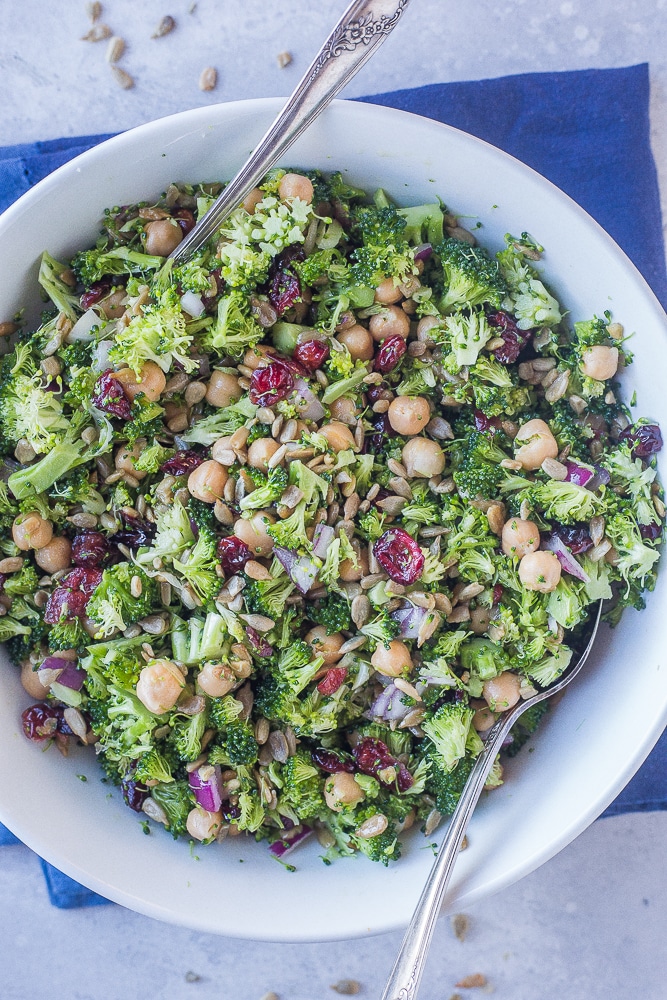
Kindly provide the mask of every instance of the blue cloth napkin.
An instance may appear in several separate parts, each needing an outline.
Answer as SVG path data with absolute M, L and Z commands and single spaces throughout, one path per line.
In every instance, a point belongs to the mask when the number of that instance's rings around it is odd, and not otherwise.
M 517 156 L 566 191 L 612 235 L 644 275 L 663 305 L 667 307 L 667 287 L 658 182 L 650 147 L 648 66 L 644 64 L 627 68 L 521 75 L 481 81 L 434 85 L 371 96 L 365 100 L 417 113 L 459 127 Z M 0 211 L 54 169 L 109 136 L 74 137 L 0 149 Z M 667 733 L 663 736 L 644 766 L 603 815 L 667 808 Z M 62 909 L 108 902 L 42 861 L 51 902 Z M 0 844 L 19 843 L 10 832 L 0 825 Z

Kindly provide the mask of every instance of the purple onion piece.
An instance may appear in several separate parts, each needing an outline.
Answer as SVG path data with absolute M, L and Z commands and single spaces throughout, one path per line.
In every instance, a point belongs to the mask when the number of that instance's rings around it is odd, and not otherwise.
M 415 248 L 414 255 L 414 260 L 420 260 L 424 261 L 430 258 L 433 252 L 433 248 L 430 243 L 426 243 L 419 246 Z
M 312 391 L 304 379 L 300 378 L 296 380 L 294 388 L 299 408 L 299 415 L 301 419 L 309 420 L 320 421 L 325 414 L 325 410 L 318 398 Z
M 67 661 L 59 660 L 60 664 L 65 664 L 56 681 L 64 687 L 77 691 L 81 690 L 86 676 L 85 671 L 76 667 L 72 661 Z M 48 661 L 44 661 L 42 668 L 46 667 Z M 47 658 L 47 660 L 55 660 L 55 658 Z M 50 669 L 60 669 L 58 666 Z
M 313 555 L 321 559 L 325 559 L 329 548 L 335 537 L 335 530 L 333 527 L 319 523 L 315 529 L 313 539 Z
M 46 657 L 40 665 L 40 669 L 63 670 L 67 667 L 72 664 L 72 661 L 64 657 L 60 657 L 56 655 Z
M 319 567 L 311 557 L 306 555 L 300 556 L 292 550 L 278 546 L 274 546 L 274 553 L 283 566 L 292 581 L 300 592 L 305 595 L 313 586 L 318 573 Z
M 313 829 L 304 824 L 285 833 L 281 839 L 276 841 L 270 845 L 269 852 L 276 858 L 281 859 L 292 851 L 313 833 Z
M 593 492 L 599 489 L 600 486 L 607 485 L 611 482 L 611 477 L 609 471 L 602 466 L 598 465 L 595 465 L 595 474 L 586 487 Z
M 541 547 L 554 553 L 557 557 L 564 571 L 583 582 L 587 583 L 590 582 L 590 578 L 585 572 L 569 549 L 556 534 L 553 534 L 542 540 Z
M 399 625 L 401 630 L 400 635 L 404 638 L 414 639 L 419 637 L 419 631 L 425 617 L 429 612 L 425 609 L 411 604 L 407 601 L 401 606 L 389 614 Z
M 567 460 L 566 463 L 567 472 L 566 481 L 585 488 L 594 477 L 594 473 L 589 469 L 571 460 Z
M 210 812 L 216 812 L 220 809 L 222 802 L 222 792 L 221 769 L 220 765 L 205 765 L 189 774 L 189 785 L 193 792 L 198 805 Z
M 273 648 L 264 638 L 259 632 L 250 626 L 246 626 L 245 630 L 251 645 L 260 657 L 269 657 L 273 655 Z
M 381 718 L 387 721 L 400 721 L 411 710 L 409 706 L 404 705 L 401 699 L 402 693 L 392 682 L 383 689 L 369 709 L 372 718 Z

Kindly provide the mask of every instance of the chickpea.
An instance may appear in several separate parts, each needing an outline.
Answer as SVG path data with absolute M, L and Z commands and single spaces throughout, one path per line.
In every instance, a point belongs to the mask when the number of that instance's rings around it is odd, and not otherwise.
M 350 425 L 355 425 L 359 414 L 355 401 L 351 398 L 346 396 L 341 396 L 330 404 L 330 413 L 333 420 Z
M 325 437 L 330 448 L 337 453 L 343 450 L 351 449 L 356 450 L 357 448 L 354 437 L 348 426 L 338 421 L 334 421 L 323 425 L 319 428 L 318 433 Z
M 530 552 L 523 556 L 519 564 L 519 577 L 524 587 L 528 590 L 538 591 L 542 593 L 549 593 L 557 588 L 561 575 L 561 565 L 556 555 L 546 549 L 534 552 Z
M 402 461 L 410 478 L 417 477 L 429 479 L 434 476 L 442 474 L 445 467 L 445 455 L 439 444 L 435 441 L 418 435 L 407 442 L 402 451 Z
M 387 414 L 391 427 L 399 434 L 403 436 L 412 436 L 421 433 L 429 422 L 431 415 L 429 401 L 425 397 L 417 396 L 398 396 L 391 401 Z
M 286 173 L 279 182 L 278 191 L 279 196 L 282 201 L 290 201 L 296 198 L 309 204 L 312 202 L 314 193 L 313 185 L 310 179 L 303 175 L 295 173 Z
M 188 477 L 187 488 L 192 496 L 204 502 L 213 504 L 218 500 L 222 499 L 224 488 L 229 477 L 226 468 L 215 460 L 207 460 L 192 471 Z
M 353 547 L 357 553 L 357 559 L 356 566 L 351 559 L 342 560 L 339 566 L 339 577 L 344 582 L 357 582 L 364 576 L 368 575 L 369 571 L 368 551 L 366 548 L 360 549 L 358 542 L 354 539 L 352 543 Z
M 410 321 L 408 315 L 399 307 L 395 305 L 388 305 L 370 318 L 369 325 L 370 333 L 375 341 L 383 341 L 389 337 L 397 335 L 407 339 L 410 331 Z
M 329 808 L 336 812 L 341 812 L 345 806 L 354 805 L 362 800 L 366 794 L 350 772 L 341 771 L 331 775 L 325 780 L 324 790 L 325 800 Z
M 145 227 L 146 238 L 145 243 L 145 252 L 150 255 L 168 257 L 172 252 L 183 240 L 183 231 L 175 220 L 161 219 L 147 223 Z
M 393 277 L 385 278 L 376 288 L 374 297 L 375 302 L 387 305 L 399 302 L 403 296 L 399 286 L 395 283 Z
M 36 551 L 35 556 L 35 560 L 38 566 L 48 574 L 52 574 L 68 568 L 71 564 L 71 542 L 65 536 L 54 536 L 47 544 Z
M 619 352 L 617 347 L 601 345 L 594 345 L 583 351 L 580 368 L 584 375 L 599 381 L 604 381 L 613 377 L 617 373 L 619 358 Z
M 268 345 L 259 344 L 254 347 L 247 350 L 243 359 L 243 365 L 248 368 L 255 370 L 266 362 L 270 362 L 272 357 L 277 353 L 275 348 Z
M 238 378 L 228 373 L 217 370 L 213 370 L 208 383 L 205 397 L 206 401 L 211 405 L 218 408 L 226 408 L 241 397 L 242 391 L 239 385 Z
M 371 658 L 371 665 L 381 674 L 391 677 L 398 677 L 412 669 L 413 664 L 409 650 L 405 643 L 395 638 L 390 643 L 388 648 L 380 642 Z
M 367 329 L 359 324 L 348 326 L 337 334 L 335 339 L 346 347 L 354 361 L 360 360 L 365 361 L 370 360 L 374 355 L 374 343 L 373 338 Z
M 212 812 L 207 810 L 200 806 L 197 806 L 188 813 L 186 820 L 186 828 L 191 837 L 199 841 L 207 841 L 214 837 L 218 832 L 222 825 L 222 815 L 221 811 Z
M 491 614 L 490 609 L 480 605 L 470 610 L 470 628 L 475 634 L 480 635 L 485 633 L 491 621 Z
M 503 526 L 501 537 L 501 545 L 503 553 L 509 556 L 514 556 L 520 559 L 528 553 L 538 550 L 540 545 L 540 537 L 539 530 L 533 521 L 516 518 L 510 518 Z
M 305 642 L 311 645 L 316 656 L 322 657 L 325 667 L 337 662 L 341 657 L 340 649 L 345 640 L 341 633 L 334 633 L 328 636 L 326 630 L 323 626 L 317 626 L 309 631 L 305 637 Z
M 480 733 L 486 732 L 492 727 L 496 720 L 496 716 L 484 701 L 480 700 L 476 700 L 470 705 L 475 709 L 472 721 L 472 725 L 475 730 Z
M 540 468 L 545 458 L 556 458 L 558 454 L 558 445 L 547 423 L 540 419 L 531 419 L 519 428 L 515 440 L 520 446 L 516 454 L 516 460 L 521 462 L 523 468 L 530 471 Z
M 138 480 L 142 480 L 147 475 L 146 471 L 136 469 L 135 463 L 140 457 L 146 446 L 146 440 L 141 438 L 136 441 L 132 447 L 128 445 L 121 445 L 117 451 L 115 457 L 115 464 L 116 470 L 130 475 Z
M 223 697 L 231 691 L 237 682 L 235 674 L 227 664 L 214 661 L 208 661 L 203 666 L 196 679 L 198 689 L 211 697 Z
M 264 472 L 268 472 L 268 463 L 271 457 L 278 451 L 281 446 L 277 441 L 272 438 L 265 437 L 263 438 L 258 438 L 249 446 L 247 454 L 247 460 L 249 465 Z
M 420 341 L 424 341 L 429 339 L 429 331 L 435 327 L 439 326 L 441 322 L 440 316 L 427 315 L 420 319 L 417 326 L 417 339 Z
M 32 548 L 36 550 L 42 548 L 50 542 L 53 534 L 53 527 L 50 521 L 44 519 L 37 512 L 27 512 L 17 516 L 12 527 L 12 537 L 16 545 L 23 551 L 27 551 Z
M 115 288 L 106 296 L 98 302 L 98 306 L 106 319 L 110 320 L 119 318 L 124 314 L 125 310 L 126 289 L 122 286 Z
M 262 201 L 264 197 L 264 192 L 259 188 L 253 188 L 246 196 L 243 201 L 242 204 L 243 209 L 250 215 L 254 214 L 256 208 L 260 201 Z
M 40 700 L 45 699 L 50 693 L 50 688 L 44 686 L 39 678 L 38 671 L 32 669 L 32 665 L 28 659 L 22 662 L 20 678 L 22 686 L 25 690 L 32 698 Z
M 514 706 L 520 700 L 520 681 L 518 675 L 510 671 L 504 671 L 496 677 L 486 681 L 483 686 L 483 696 L 492 712 L 502 712 Z
M 265 511 L 259 511 L 249 518 L 240 518 L 235 522 L 233 531 L 234 535 L 242 540 L 256 556 L 266 557 L 272 553 L 274 545 L 273 538 L 267 533 L 267 527 L 275 523 L 275 518 L 269 513 Z
M 150 712 L 156 715 L 161 715 L 170 710 L 176 703 L 185 685 L 185 681 L 182 673 L 175 663 L 166 659 L 158 659 L 144 667 L 140 673 L 136 688 L 136 694 L 139 699 Z
M 159 365 L 152 361 L 146 361 L 139 376 L 130 368 L 125 368 L 113 373 L 112 377 L 120 383 L 126 395 L 131 402 L 142 392 L 149 402 L 157 402 L 166 386 L 166 377 Z

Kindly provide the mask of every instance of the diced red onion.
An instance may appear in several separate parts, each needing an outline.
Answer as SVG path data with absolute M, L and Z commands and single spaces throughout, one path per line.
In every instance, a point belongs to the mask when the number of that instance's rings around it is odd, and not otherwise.
M 610 473 L 603 467 L 595 464 L 595 474 L 591 480 L 587 483 L 587 488 L 592 491 L 596 491 L 601 485 L 608 485 L 611 479 Z
M 402 693 L 391 681 L 377 697 L 371 706 L 369 711 L 372 718 L 382 718 L 387 721 L 399 721 L 405 717 L 411 709 L 401 701 Z
M 424 619 L 429 612 L 425 609 L 412 604 L 406 601 L 403 605 L 390 613 L 390 617 L 399 624 L 401 630 L 400 635 L 404 638 L 414 639 L 419 637 L 419 632 Z
M 273 648 L 264 638 L 259 632 L 250 626 L 246 626 L 245 630 L 251 645 L 260 656 L 265 657 L 270 657 L 273 653 Z
M 278 546 L 274 546 L 274 553 L 283 566 L 292 581 L 301 593 L 305 594 L 313 587 L 319 568 L 313 559 L 309 555 L 300 556 L 292 550 Z
M 315 529 L 313 539 L 313 554 L 321 559 L 325 559 L 329 548 L 335 537 L 335 530 L 331 526 L 318 523 Z
M 313 829 L 304 824 L 284 834 L 281 839 L 271 844 L 268 851 L 276 858 L 281 859 L 292 851 L 313 833 Z
M 220 765 L 204 765 L 189 774 L 189 785 L 193 792 L 198 805 L 210 812 L 215 812 L 220 809 L 222 802 L 222 790 L 221 769 Z
M 297 397 L 297 404 L 299 408 L 299 418 L 307 420 L 320 421 L 325 414 L 325 410 L 317 397 L 312 391 L 304 379 L 300 378 L 296 380 L 294 389 Z
M 557 557 L 563 569 L 570 575 L 581 581 L 586 583 L 590 582 L 590 578 L 585 572 L 570 550 L 557 535 L 553 534 L 542 541 L 542 548 L 553 552 Z
M 64 687 L 77 691 L 81 690 L 86 676 L 85 670 L 80 669 L 71 661 L 67 661 L 59 660 L 60 664 L 64 664 L 63 668 L 57 679 L 58 683 Z M 47 661 L 45 661 L 41 668 L 45 668 Z
M 421 245 L 415 249 L 414 256 L 414 260 L 420 260 L 424 261 L 429 259 L 433 252 L 433 248 L 430 243 L 426 243 Z
M 181 308 L 187 313 L 195 319 L 200 317 L 205 311 L 205 307 L 200 296 L 191 291 L 186 291 L 180 298 Z
M 91 342 L 94 338 L 91 332 L 95 326 L 101 326 L 102 322 L 97 312 L 92 307 L 80 316 L 66 337 L 67 342 L 71 343 L 76 341 Z
M 567 460 L 565 464 L 567 469 L 566 481 L 585 488 L 589 482 L 594 477 L 594 473 L 589 469 L 571 460 Z

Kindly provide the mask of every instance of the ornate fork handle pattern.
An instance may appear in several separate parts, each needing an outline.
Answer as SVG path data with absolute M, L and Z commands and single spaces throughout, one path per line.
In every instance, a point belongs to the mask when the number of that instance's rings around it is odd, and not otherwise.
M 177 261 L 185 260 L 217 231 L 228 215 L 239 206 L 248 192 L 255 187 L 269 170 L 367 61 L 398 23 L 410 0 L 354 0 L 345 11 L 280 113 L 260 140 L 254 151 L 203 218 L 171 255 Z

